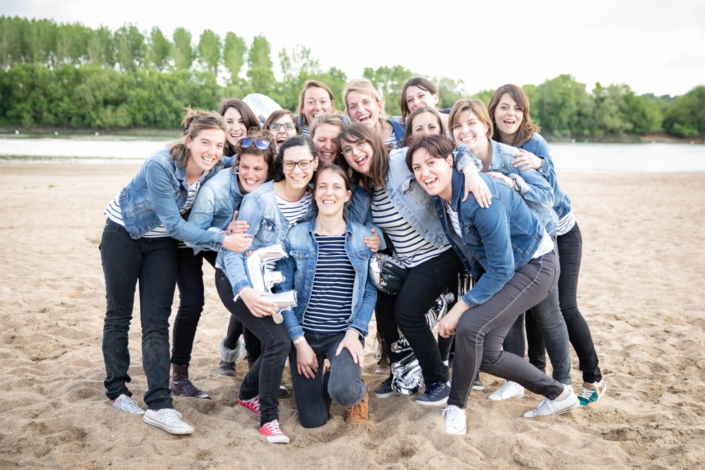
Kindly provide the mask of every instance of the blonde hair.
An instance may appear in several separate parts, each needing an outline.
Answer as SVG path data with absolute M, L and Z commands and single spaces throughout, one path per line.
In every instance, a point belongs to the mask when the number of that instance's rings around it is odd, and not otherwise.
M 189 155 L 189 150 L 186 144 L 189 139 L 194 140 L 203 131 L 213 129 L 219 129 L 223 131 L 223 141 L 226 142 L 227 127 L 223 117 L 216 112 L 212 111 L 194 110 L 190 107 L 186 107 L 187 113 L 182 123 L 183 128 L 183 136 L 169 145 L 172 158 L 176 161 L 178 167 L 185 167 L 187 163 Z M 223 163 L 220 159 L 216 164 L 219 165 Z
M 345 114 L 350 118 L 347 102 L 347 97 L 350 92 L 358 92 L 369 96 L 376 100 L 379 104 L 381 109 L 380 118 L 385 118 L 385 102 L 384 98 L 374 86 L 370 80 L 363 78 L 359 79 L 355 79 L 347 84 L 343 92 L 343 97 L 345 104 Z
M 483 123 L 487 125 L 486 137 L 491 140 L 494 127 L 487 108 L 483 102 L 477 99 L 459 99 L 454 105 L 450 112 L 448 122 L 448 126 L 451 133 L 456 123 L 460 118 L 460 114 L 466 111 L 470 111 Z

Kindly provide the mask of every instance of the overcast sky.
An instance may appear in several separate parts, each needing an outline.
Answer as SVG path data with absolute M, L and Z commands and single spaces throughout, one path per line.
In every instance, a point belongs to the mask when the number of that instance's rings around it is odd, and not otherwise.
M 197 38 L 204 29 L 212 29 L 222 37 L 231 30 L 250 43 L 255 34 L 264 34 L 273 46 L 273 60 L 281 48 L 289 49 L 299 44 L 310 48 L 325 67 L 334 66 L 343 70 L 350 78 L 360 77 L 365 67 L 400 64 L 419 74 L 464 79 L 466 91 L 472 93 L 509 83 L 536 84 L 563 73 L 572 75 L 592 90 L 594 84 L 627 83 L 638 93 L 681 94 L 698 85 L 705 84 L 705 1 L 595 0 L 589 2 L 533 1 L 470 2 L 466 0 L 413 2 L 409 1 L 365 0 L 334 2 L 330 0 L 198 1 L 104 0 L 0 0 L 0 15 L 48 18 L 58 22 L 80 22 L 91 27 L 106 26 L 113 30 L 129 22 L 134 23 L 144 32 L 158 25 L 169 38 L 176 27 L 186 27 Z

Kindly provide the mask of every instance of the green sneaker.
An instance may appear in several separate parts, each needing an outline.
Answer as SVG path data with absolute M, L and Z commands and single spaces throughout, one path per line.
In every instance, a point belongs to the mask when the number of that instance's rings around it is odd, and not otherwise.
M 586 406 L 592 403 L 596 403 L 605 393 L 607 388 L 603 380 L 602 381 L 595 383 L 589 385 L 592 385 L 592 389 L 588 389 L 584 383 L 579 398 L 580 406 Z

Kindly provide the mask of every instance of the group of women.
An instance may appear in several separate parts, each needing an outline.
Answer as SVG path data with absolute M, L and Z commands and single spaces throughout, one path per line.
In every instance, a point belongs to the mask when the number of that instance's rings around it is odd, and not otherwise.
M 576 295 L 582 243 L 569 198 L 560 190 L 547 144 L 529 118 L 529 101 L 521 88 L 507 84 L 495 92 L 488 108 L 479 100 L 461 99 L 449 111 L 438 110 L 439 93 L 429 80 L 413 77 L 402 88 L 401 120 L 386 117 L 383 96 L 365 79 L 352 80 L 343 92 L 345 114 L 336 111 L 333 93 L 323 82 L 309 81 L 303 86 L 296 115 L 286 110 L 274 111 L 261 127 L 252 110 L 241 99 L 224 100 L 218 112 L 187 111 L 182 138 L 146 161 L 134 179 L 110 202 L 100 250 L 106 280 L 107 306 L 103 338 L 107 395 L 116 409 L 143 416 L 143 421 L 177 435 L 195 432 L 173 407 L 172 395 L 211 399 L 188 378 L 191 350 L 204 303 L 203 258 L 215 267 L 216 291 L 231 314 L 226 336 L 220 341 L 218 374 L 235 377 L 237 360 L 246 354 L 249 369 L 240 386 L 237 403 L 260 416 L 260 432 L 272 443 L 289 443 L 279 424 L 278 403 L 291 392 L 280 384 L 287 358 L 301 426 L 318 427 L 328 422 L 333 401 L 347 408 L 349 422 L 368 421 L 368 386 L 362 375 L 364 344 L 373 312 L 385 354 L 391 363 L 399 358 L 391 347 L 403 334 L 418 360 L 426 389 L 414 399 L 420 405 L 443 406 L 447 433 L 466 433 L 465 409 L 470 390 L 482 388 L 479 370 L 507 380 L 490 398 L 497 401 L 522 396 L 525 388 L 546 398 L 524 417 L 560 414 L 597 401 L 606 391 L 589 329 L 577 306 Z M 248 257 L 254 250 L 281 244 L 287 257 L 266 264 L 266 271 L 280 271 L 276 291 L 295 291 L 298 303 L 282 312 L 265 291 L 255 289 Z M 143 365 L 148 383 L 145 412 L 130 396 L 128 338 L 135 288 L 139 281 Z M 425 318 L 443 291 L 452 290 L 465 270 L 476 282 L 437 324 L 440 337 L 454 339 L 453 374 Z M 400 289 L 379 291 L 371 261 L 380 250 L 393 258 Z M 577 397 L 571 386 L 569 344 L 574 345 L 583 375 L 583 389 Z M 373 392 L 381 399 L 395 395 L 390 367 L 383 362 L 377 367 L 389 376 Z M 172 349 L 169 355 L 168 323 L 174 291 L 178 284 L 180 305 L 174 323 Z M 546 351 L 552 364 L 552 378 L 545 374 Z M 525 324 L 530 361 L 525 361 Z

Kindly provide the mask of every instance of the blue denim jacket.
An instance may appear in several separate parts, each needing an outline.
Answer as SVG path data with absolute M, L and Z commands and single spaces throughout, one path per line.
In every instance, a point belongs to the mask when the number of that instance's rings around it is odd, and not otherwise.
M 315 225 L 315 217 L 307 223 L 302 223 L 290 230 L 285 243 L 285 248 L 290 257 L 278 261 L 278 267 L 286 280 L 278 286 L 277 291 L 297 290 L 297 307 L 282 312 L 285 324 L 292 339 L 304 335 L 301 325 L 309 303 L 315 275 L 318 256 L 318 245 L 314 237 Z M 352 312 L 347 323 L 367 336 L 368 327 L 375 305 L 377 293 L 370 267 L 371 252 L 362 239 L 372 235 L 368 227 L 348 221 L 345 245 L 348 257 L 355 271 L 352 302 Z
M 237 168 L 220 172 L 200 188 L 189 215 L 188 221 L 203 230 L 212 230 L 218 232 L 225 229 L 233 218 L 234 213 L 239 207 L 243 197 L 238 184 Z M 199 247 L 186 244 L 193 248 L 195 253 L 202 251 Z
M 572 210 L 570 206 L 571 202 L 567 195 L 561 190 L 558 184 L 553 162 L 550 154 L 549 147 L 545 139 L 538 133 L 534 133 L 532 137 L 518 148 L 520 148 L 532 153 L 537 156 L 542 158 L 542 165 L 538 170 L 547 180 L 553 189 L 554 195 L 554 204 L 553 209 L 560 220 Z
M 462 299 L 471 307 L 483 304 L 501 289 L 513 276 L 515 271 L 528 263 L 539 246 L 544 235 L 544 227 L 518 194 L 504 183 L 484 174 L 480 174 L 487 184 L 492 194 L 492 202 L 489 208 L 480 208 L 474 197 L 470 197 L 463 203 L 464 176 L 455 170 L 452 177 L 452 196 L 450 205 L 458 214 L 460 229 L 463 236 L 461 241 L 454 230 L 442 199 L 435 195 L 433 199 L 437 215 L 451 244 L 473 277 L 477 277 L 478 263 L 484 268 L 485 272 L 474 287 Z
M 400 123 L 395 120 L 391 119 L 386 120 L 392 125 L 393 129 L 393 133 L 395 136 L 397 147 L 401 147 L 401 143 L 403 139 L 404 133 L 404 126 Z
M 445 245 L 447 240 L 433 208 L 433 202 L 430 195 L 419 184 L 405 162 L 407 147 L 390 151 L 389 159 L 389 169 L 386 180 L 386 186 L 389 192 L 392 204 L 402 217 L 428 242 L 439 248 Z M 372 219 L 371 206 L 372 195 L 358 185 L 354 185 L 352 189 L 353 194 L 352 198 L 353 202 L 348 210 L 351 218 L 355 222 L 368 225 Z
M 249 227 L 246 233 L 253 235 L 253 241 L 248 250 L 254 250 L 271 245 L 284 242 L 290 227 L 289 222 L 279 209 L 272 181 L 268 181 L 244 197 L 240 205 L 238 219 L 248 222 Z M 243 288 L 252 287 L 247 269 L 246 253 L 237 253 L 224 249 L 218 254 L 217 262 L 230 281 L 235 297 Z M 303 221 L 309 220 L 315 214 L 316 206 L 312 203 Z
M 541 174 L 535 170 L 522 171 L 512 165 L 514 155 L 519 149 L 491 140 L 492 150 L 492 160 L 488 172 L 498 172 L 514 178 L 519 189 L 519 193 L 550 234 L 557 229 L 558 217 L 552 209 L 554 202 L 553 190 L 551 186 Z M 460 154 L 467 152 L 466 157 L 477 158 L 469 152 L 465 146 L 461 146 L 454 151 L 456 159 L 460 158 Z
M 145 234 L 163 224 L 169 236 L 201 248 L 216 251 L 221 248 L 224 234 L 212 231 L 203 230 L 184 220 L 180 212 L 188 197 L 188 184 L 186 180 L 186 171 L 184 167 L 177 167 L 177 163 L 172 157 L 169 149 L 163 149 L 148 159 L 142 166 L 135 177 L 123 189 L 119 197 L 121 212 L 125 227 L 132 239 L 139 239 Z M 230 158 L 224 156 L 222 160 L 227 165 L 217 164 L 204 179 L 202 185 L 230 163 Z

